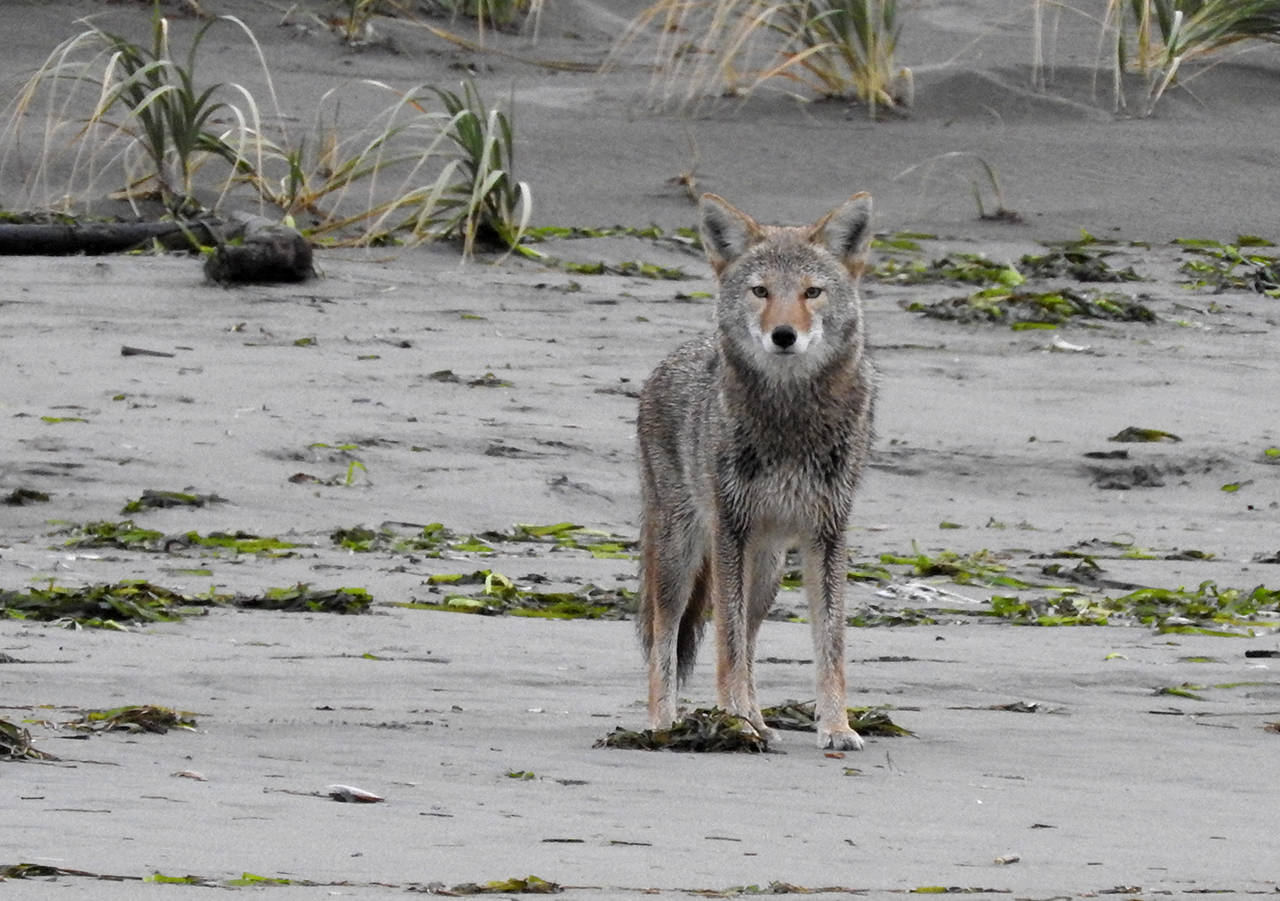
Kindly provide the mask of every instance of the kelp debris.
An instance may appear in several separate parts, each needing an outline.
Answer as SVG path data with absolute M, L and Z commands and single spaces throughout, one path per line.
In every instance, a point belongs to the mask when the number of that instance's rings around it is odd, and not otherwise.
M 231 605 L 245 609 L 267 610 L 293 612 L 310 612 L 331 613 L 348 615 L 366 613 L 374 599 L 366 589 L 355 587 L 344 587 L 328 589 L 313 589 L 305 582 L 289 587 L 268 588 L 262 595 L 236 595 L 230 599 Z
M 119 582 L 75 587 L 58 585 L 51 581 L 47 586 L 31 588 L 24 591 L 0 590 L 0 613 L 9 618 L 59 622 L 77 626 L 121 629 L 122 623 L 175 621 L 188 614 L 200 614 L 210 601 L 197 599 L 143 580 L 127 580 Z
M 979 253 L 953 253 L 927 263 L 922 260 L 907 260 L 889 259 L 884 261 L 872 271 L 876 279 L 897 284 L 952 283 L 1016 287 L 1025 281 L 1024 276 L 1012 265 L 995 262 Z
M 213 532 L 203 535 L 196 531 L 167 535 L 157 530 L 140 527 L 131 520 L 90 522 L 64 531 L 70 534 L 64 546 L 76 548 L 109 548 L 170 553 L 193 547 L 212 552 L 228 551 L 234 554 L 250 554 L 274 557 L 291 556 L 298 544 L 273 537 L 260 536 L 243 531 L 229 532 Z
M 496 880 L 485 883 L 460 883 L 438 893 L 454 896 L 497 894 L 557 894 L 563 891 L 563 886 L 533 875 L 527 877 Z
M 171 729 L 195 730 L 196 722 L 192 713 L 155 705 L 129 705 L 103 710 L 85 711 L 81 718 L 64 724 L 67 728 L 90 733 L 121 731 L 133 733 L 144 733 L 165 734 Z
M 39 750 L 32 745 L 30 734 L 26 728 L 10 722 L 4 719 L 0 719 L 0 759 L 19 760 L 58 760 L 54 755 Z
M 1255 634 L 1259 630 L 1280 628 L 1280 589 L 1270 589 L 1260 585 L 1251 590 L 1223 587 L 1207 579 L 1194 589 L 1182 587 L 1175 589 L 1143 587 L 1118 596 L 1088 597 L 1076 594 L 1027 600 L 1004 596 L 991 597 L 991 609 L 995 616 L 1024 625 L 1092 625 L 1139 624 L 1153 627 L 1162 632 L 1234 636 Z
M 18 487 L 5 496 L 2 503 L 9 506 L 22 506 L 37 503 L 48 503 L 51 497 L 48 493 L 33 489 Z
M 1056 326 L 1077 319 L 1153 323 L 1158 318 L 1149 307 L 1126 295 L 1113 292 L 1081 292 L 1067 287 L 1059 291 L 1037 292 L 1020 291 L 1001 285 L 976 292 L 970 295 L 928 303 L 916 301 L 903 304 L 908 311 L 921 313 L 927 317 L 966 324 L 979 323 L 1006 323 L 1015 329 Z
M 141 497 L 127 502 L 121 510 L 121 514 L 128 515 L 151 509 L 178 507 L 190 507 L 201 508 L 214 503 L 228 503 L 227 499 L 214 494 L 199 494 L 188 490 L 176 491 L 144 489 Z
M 423 553 L 429 556 L 439 556 L 444 550 L 477 553 L 493 553 L 494 545 L 516 543 L 552 544 L 559 549 L 584 550 L 598 558 L 630 557 L 639 543 L 635 540 L 568 522 L 543 525 L 517 524 L 509 531 L 490 530 L 474 535 L 462 535 L 436 522 L 420 526 L 415 534 L 406 535 L 385 524 L 376 530 L 362 526 L 336 529 L 330 537 L 336 545 L 355 552 Z
M 367 612 L 373 598 L 362 588 L 313 589 L 304 583 L 285 588 L 270 588 L 262 595 L 226 595 L 209 592 L 196 597 L 141 580 L 124 580 L 119 582 L 79 586 L 61 586 L 51 581 L 47 586 L 18 591 L 0 590 L 0 615 L 15 619 L 58 622 L 77 627 L 124 629 L 126 624 L 142 622 L 173 622 L 189 615 L 204 615 L 211 606 L 231 606 L 250 609 L 351 614 Z
M 743 719 L 718 708 L 700 708 L 687 713 L 669 728 L 634 731 L 618 727 L 606 736 L 596 741 L 593 747 L 652 751 L 661 750 L 722 753 L 727 752 L 760 753 L 768 750 L 767 742 Z
M 1275 247 L 1274 242 L 1255 236 L 1239 236 L 1234 244 L 1205 239 L 1180 239 L 1174 242 L 1196 256 L 1181 265 L 1180 270 L 1191 277 L 1190 285 L 1194 288 L 1210 288 L 1219 293 L 1228 290 L 1252 291 L 1280 299 L 1280 257 L 1257 252 L 1257 247 Z
M 1114 269 L 1104 259 L 1115 251 L 1088 251 L 1078 247 L 1055 249 L 1043 255 L 1026 254 L 1020 260 L 1022 270 L 1028 277 L 1044 279 L 1055 278 L 1065 278 L 1083 282 L 1113 282 L 1142 281 L 1143 277 L 1130 266 L 1123 269 Z
M 471 585 L 482 586 L 478 594 L 449 593 L 439 602 L 399 602 L 394 605 L 412 609 L 445 611 L 491 615 L 508 615 L 560 619 L 623 619 L 635 611 L 634 593 L 623 588 L 609 589 L 589 584 L 570 592 L 552 592 L 521 588 L 511 578 L 491 570 L 478 570 L 471 573 L 436 574 L 427 580 L 433 591 Z
M 1110 436 L 1107 440 L 1113 442 L 1130 443 L 1181 442 L 1182 440 L 1178 435 L 1159 429 L 1143 427 L 1130 426 L 1124 428 L 1114 435 Z
M 816 719 L 815 702 L 788 700 L 779 705 L 763 708 L 761 712 L 767 725 L 774 729 L 801 731 L 816 731 Z M 856 731 L 863 735 L 873 735 L 891 737 L 900 737 L 914 735 L 911 731 L 892 722 L 885 707 L 852 707 L 847 709 L 850 725 Z

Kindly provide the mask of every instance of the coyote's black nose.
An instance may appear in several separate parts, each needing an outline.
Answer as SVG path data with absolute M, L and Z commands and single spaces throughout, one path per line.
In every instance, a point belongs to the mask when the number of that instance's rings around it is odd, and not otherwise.
M 781 325 L 774 328 L 770 334 L 770 338 L 773 344 L 781 349 L 789 349 L 797 341 L 797 334 L 794 328 L 788 325 Z

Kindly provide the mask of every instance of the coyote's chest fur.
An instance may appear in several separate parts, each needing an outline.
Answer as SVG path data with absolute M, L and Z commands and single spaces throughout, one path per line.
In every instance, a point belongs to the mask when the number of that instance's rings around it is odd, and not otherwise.
M 870 392 L 869 373 L 852 358 L 837 359 L 819 371 L 799 379 L 758 371 L 728 357 L 720 350 L 712 402 L 719 408 L 711 420 L 718 423 L 706 471 L 712 476 L 722 509 L 739 510 L 755 529 L 792 536 L 811 531 L 817 522 L 847 515 L 866 450 Z

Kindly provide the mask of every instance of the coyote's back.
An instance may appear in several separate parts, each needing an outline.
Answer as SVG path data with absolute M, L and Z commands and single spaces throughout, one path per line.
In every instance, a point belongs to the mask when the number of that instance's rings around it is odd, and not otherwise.
M 870 239 L 871 197 L 862 192 L 810 227 L 765 227 L 714 195 L 704 195 L 700 204 L 702 240 L 720 284 L 715 334 L 680 346 L 658 366 L 641 391 L 637 426 L 642 475 L 640 636 L 649 665 L 649 714 L 652 727 L 668 726 L 676 717 L 674 690 L 692 668 L 708 607 L 714 609 L 718 646 L 717 687 L 720 706 L 744 718 L 765 737 L 775 737 L 762 720 L 752 673 L 757 631 L 775 597 L 788 547 L 801 550 L 816 652 L 819 744 L 827 747 L 858 748 L 862 742 L 847 722 L 843 665 L 845 552 L 844 530 L 871 439 L 873 375 L 866 353 L 858 285 Z

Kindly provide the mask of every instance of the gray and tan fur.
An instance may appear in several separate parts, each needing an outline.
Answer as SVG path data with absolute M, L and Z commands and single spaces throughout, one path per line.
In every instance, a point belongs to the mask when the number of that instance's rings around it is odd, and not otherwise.
M 849 726 L 845 705 L 844 644 L 845 527 L 871 440 L 874 374 L 866 352 L 858 284 L 870 243 L 871 196 L 860 192 L 810 227 L 764 227 L 714 194 L 701 197 L 701 237 L 720 285 L 715 335 L 680 346 L 658 366 L 641 391 L 637 426 L 642 474 L 640 637 L 649 665 L 649 725 L 660 729 L 676 720 L 675 688 L 692 670 L 708 608 L 713 610 L 718 647 L 717 688 L 719 705 L 749 722 L 765 739 L 777 739 L 761 718 L 753 671 L 757 631 L 775 598 L 788 548 L 800 550 L 816 655 L 819 746 L 857 750 L 863 741 Z

